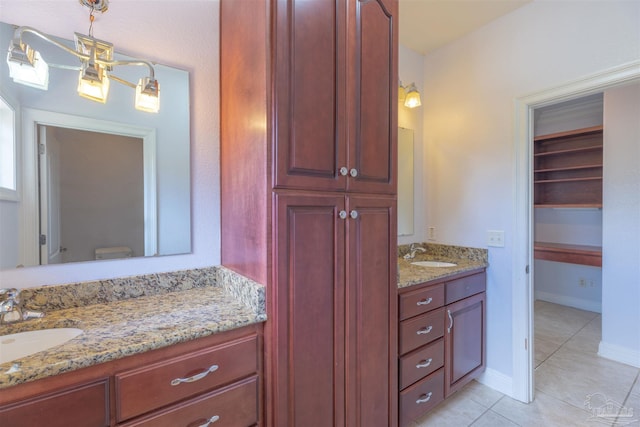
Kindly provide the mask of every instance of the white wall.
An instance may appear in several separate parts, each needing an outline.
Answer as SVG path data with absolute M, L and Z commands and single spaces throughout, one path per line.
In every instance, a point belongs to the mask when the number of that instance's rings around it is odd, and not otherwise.
M 489 249 L 487 320 L 487 372 L 502 381 L 502 389 L 507 389 L 513 372 L 512 353 L 512 267 L 514 263 L 514 241 L 515 182 L 514 141 L 515 99 L 538 91 L 637 59 L 640 54 L 640 2 L 593 2 L 535 1 L 457 41 L 426 56 L 423 100 L 425 145 L 424 164 L 426 180 L 426 221 L 437 228 L 439 242 L 468 246 L 486 247 L 486 230 L 505 230 L 505 247 Z
M 603 233 L 603 290 L 602 301 L 603 307 L 602 340 L 598 354 L 640 367 L 640 119 L 640 84 L 608 90 L 605 94 L 604 168 Z
M 414 130 L 414 231 L 413 235 L 398 236 L 398 244 L 408 244 L 414 242 L 422 242 L 426 240 L 426 224 L 424 214 L 424 193 L 423 164 L 421 160 L 423 156 L 423 107 L 409 109 L 399 102 L 398 107 L 398 126 Z M 424 56 L 400 44 L 399 49 L 399 77 L 404 86 L 415 83 L 423 99 L 424 77 Z
M 111 41 L 117 50 L 132 56 L 140 57 L 189 71 L 190 75 L 191 166 L 192 254 L 164 257 L 156 257 L 27 268 L 15 270 L 0 271 L 0 286 L 27 287 L 185 269 L 216 265 L 220 263 L 219 163 L 219 101 L 218 78 L 219 62 L 218 35 L 219 5 L 216 0 L 188 1 L 171 0 L 159 1 L 122 0 L 110 3 L 106 14 L 96 14 L 94 25 L 94 37 Z M 74 31 L 86 34 L 88 27 L 88 9 L 73 1 L 42 1 L 0 0 L 1 20 L 15 24 L 33 26 L 46 33 L 65 38 L 72 37 Z

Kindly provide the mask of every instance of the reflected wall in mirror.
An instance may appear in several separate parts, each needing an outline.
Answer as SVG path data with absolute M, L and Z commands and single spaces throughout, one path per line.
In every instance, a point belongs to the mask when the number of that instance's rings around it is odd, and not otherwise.
M 398 130 L 398 232 L 398 236 L 414 235 L 414 130 L 399 127 Z
M 191 248 L 189 73 L 185 71 L 154 64 L 156 76 L 162 87 L 162 102 L 159 113 L 152 114 L 136 110 L 133 104 L 134 91 L 125 85 L 112 84 L 107 102 L 102 104 L 77 96 L 78 72 L 55 68 L 50 68 L 49 89 L 45 91 L 15 83 L 10 79 L 6 61 L 0 64 L 0 97 L 14 112 L 16 197 L 7 197 L 0 191 L 0 269 L 64 262 L 73 262 L 120 257 L 156 256 L 189 253 Z M 48 62 L 73 65 L 63 51 L 26 34 L 24 40 L 38 50 Z M 0 49 L 8 49 L 15 26 L 0 22 Z M 127 81 L 137 81 L 144 72 L 136 67 L 125 67 L 116 74 Z M 73 41 L 56 39 L 72 48 Z M 116 53 L 116 59 L 128 59 Z

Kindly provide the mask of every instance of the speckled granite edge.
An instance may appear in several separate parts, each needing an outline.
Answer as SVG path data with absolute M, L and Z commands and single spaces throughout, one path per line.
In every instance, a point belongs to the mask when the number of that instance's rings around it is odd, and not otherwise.
M 462 258 L 467 260 L 488 263 L 488 249 L 448 245 L 422 242 L 417 244 L 426 249 L 426 253 L 419 252 L 419 254 L 436 258 L 440 257 L 444 260 L 449 259 L 458 259 Z M 402 257 L 409 252 L 410 245 L 398 245 L 398 256 Z
M 257 314 L 266 313 L 266 295 L 265 286 L 258 283 L 222 266 L 218 266 L 216 274 L 217 284 L 222 287 L 226 292 L 244 304 L 248 308 L 252 310 Z
M 185 270 L 163 273 L 157 273 L 104 280 L 22 289 L 21 297 L 27 309 L 47 312 L 107 303 L 146 296 L 151 296 L 209 286 L 217 286 L 217 267 L 210 267 L 206 268 Z

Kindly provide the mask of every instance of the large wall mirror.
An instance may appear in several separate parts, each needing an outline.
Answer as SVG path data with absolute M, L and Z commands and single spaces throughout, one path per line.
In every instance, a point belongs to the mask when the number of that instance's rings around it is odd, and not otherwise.
M 406 236 L 414 234 L 414 130 L 400 127 L 398 130 L 398 230 L 398 236 Z
M 171 255 L 191 252 L 191 236 L 189 75 L 187 71 L 154 64 L 155 74 L 161 86 L 160 111 L 156 114 L 136 110 L 133 105 L 134 89 L 112 82 L 107 102 L 102 104 L 79 97 L 77 93 L 78 73 L 67 69 L 49 68 L 49 87 L 46 91 L 14 83 L 10 77 L 6 61 L 0 64 L 0 97 L 2 109 L 0 154 L 3 174 L 10 168 L 16 184 L 0 192 L 0 269 L 5 270 L 20 267 L 115 258 Z M 73 57 L 27 33 L 22 39 L 38 50 L 47 62 L 72 65 Z M 0 22 L 0 49 L 8 49 L 15 26 Z M 138 67 L 120 67 L 117 72 L 118 77 L 134 83 L 142 76 Z M 72 48 L 74 41 L 56 39 Z M 128 59 L 116 53 L 116 59 Z

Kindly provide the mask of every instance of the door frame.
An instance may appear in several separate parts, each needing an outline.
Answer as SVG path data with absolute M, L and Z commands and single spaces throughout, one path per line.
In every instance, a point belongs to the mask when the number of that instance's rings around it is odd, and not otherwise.
M 512 397 L 526 403 L 532 402 L 534 395 L 534 360 L 533 341 L 534 337 L 533 306 L 534 301 L 533 290 L 534 277 L 533 266 L 533 142 L 533 115 L 534 109 L 601 92 L 614 87 L 640 81 L 640 59 L 618 66 L 538 92 L 520 97 L 515 100 L 515 133 L 514 145 L 515 201 L 513 271 L 512 315 L 513 369 Z
M 21 159 L 21 174 L 22 182 L 20 186 L 20 245 L 19 264 L 26 266 L 40 266 L 40 247 L 39 243 L 40 225 L 38 162 L 38 129 L 39 125 L 106 133 L 143 139 L 144 220 L 145 256 L 154 256 L 157 252 L 158 239 L 157 232 L 157 197 L 156 130 L 114 122 L 29 108 L 24 108 L 22 112 Z

